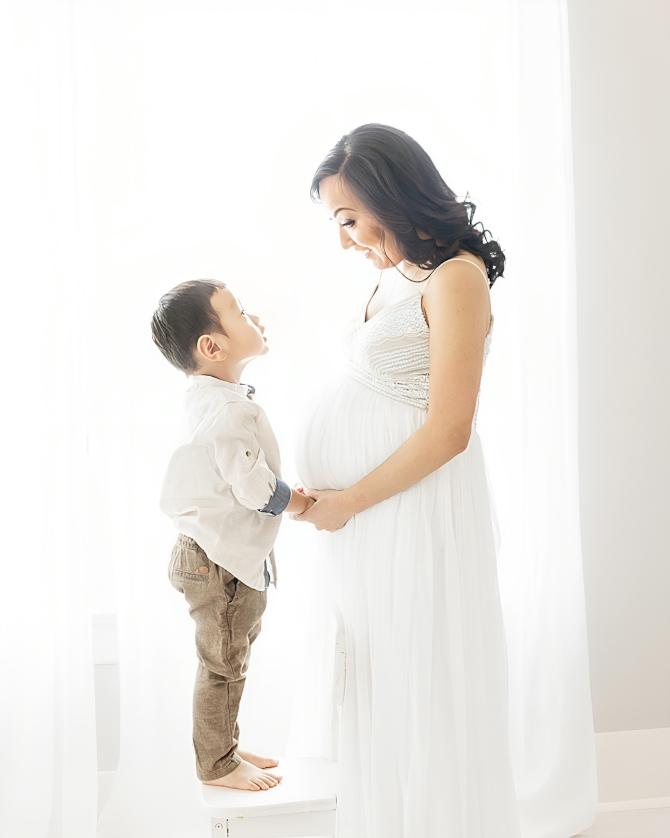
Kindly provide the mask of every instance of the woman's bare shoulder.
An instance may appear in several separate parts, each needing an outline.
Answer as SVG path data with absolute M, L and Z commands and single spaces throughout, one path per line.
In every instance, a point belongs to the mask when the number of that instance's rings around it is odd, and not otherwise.
M 456 261 L 448 260 L 440 265 L 434 272 L 424 292 L 422 301 L 424 312 L 429 323 L 432 315 L 434 320 L 437 312 L 449 309 L 454 311 L 467 309 L 473 312 L 481 312 L 483 321 L 488 325 L 490 317 L 490 301 L 485 262 L 481 258 L 467 251 L 460 251 Z
M 466 250 L 461 250 L 455 256 L 439 265 L 434 273 L 449 271 L 457 271 L 461 272 L 469 270 L 465 263 L 468 262 L 478 268 L 480 273 L 483 272 L 484 276 L 488 276 L 485 262 L 481 257 Z

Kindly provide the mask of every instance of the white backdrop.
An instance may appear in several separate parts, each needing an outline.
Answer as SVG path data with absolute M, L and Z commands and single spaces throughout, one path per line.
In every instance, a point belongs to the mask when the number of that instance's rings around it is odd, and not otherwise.
M 174 532 L 156 509 L 160 483 L 179 418 L 184 378 L 169 367 L 150 342 L 148 321 L 159 295 L 185 277 L 220 276 L 265 323 L 272 351 L 247 372 L 277 431 L 290 481 L 293 430 L 306 394 L 326 380 L 337 364 L 340 327 L 376 279 L 338 246 L 336 232 L 307 195 L 313 169 L 342 133 L 363 122 L 382 121 L 405 129 L 428 149 L 452 189 L 475 200 L 480 217 L 508 251 L 508 272 L 492 292 L 497 324 L 479 418 L 502 523 L 501 579 L 509 640 L 513 751 L 525 834 L 534 838 L 566 838 L 589 824 L 596 801 L 577 511 L 575 330 L 565 13 L 563 0 L 474 0 L 470 2 L 150 2 L 131 2 L 4 3 L 0 7 L 0 136 L 4 383 L 7 395 L 2 436 L 5 493 L 1 509 L 9 575 L 3 590 L 3 791 L 0 835 L 90 838 L 95 834 L 95 749 L 90 630 L 92 613 L 119 614 L 122 706 L 121 757 L 116 784 L 99 826 L 99 836 L 195 836 L 208 834 L 190 754 L 190 695 L 194 665 L 191 621 L 165 575 Z M 322 752 L 322 708 L 304 673 L 308 652 L 326 630 L 319 616 L 319 570 L 308 529 L 286 521 L 279 540 L 280 581 L 254 654 L 242 720 L 246 745 L 276 752 Z

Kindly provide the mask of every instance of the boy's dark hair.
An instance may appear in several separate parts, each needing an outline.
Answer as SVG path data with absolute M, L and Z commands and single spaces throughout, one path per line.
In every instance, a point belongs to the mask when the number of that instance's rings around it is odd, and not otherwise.
M 151 327 L 153 340 L 164 356 L 173 366 L 187 374 L 195 373 L 198 368 L 195 353 L 198 340 L 204 334 L 212 332 L 224 332 L 219 317 L 211 305 L 211 298 L 216 291 L 227 287 L 222 281 L 213 279 L 202 279 L 184 282 L 162 296 L 152 318 Z

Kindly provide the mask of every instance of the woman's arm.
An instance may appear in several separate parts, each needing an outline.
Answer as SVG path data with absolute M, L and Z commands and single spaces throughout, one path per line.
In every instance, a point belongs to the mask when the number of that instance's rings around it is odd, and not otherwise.
M 404 444 L 373 471 L 348 489 L 341 491 L 309 492 L 317 501 L 305 514 L 295 516 L 297 520 L 312 522 L 317 528 L 331 531 L 341 528 L 350 517 L 414 485 L 463 451 L 468 445 L 481 377 L 485 339 L 490 323 L 490 303 L 487 288 L 479 271 L 465 262 L 450 262 L 443 265 L 435 273 L 423 297 L 425 314 L 430 327 L 430 368 L 429 407 L 426 422 Z

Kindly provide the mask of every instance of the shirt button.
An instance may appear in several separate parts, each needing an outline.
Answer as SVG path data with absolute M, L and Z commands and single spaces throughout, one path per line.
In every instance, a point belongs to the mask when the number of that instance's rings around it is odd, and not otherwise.
M 246 455 L 248 457 L 252 456 L 251 452 L 247 450 Z
M 207 566 L 202 566 L 198 568 L 198 572 L 201 574 L 205 574 L 209 572 L 209 570 Z

